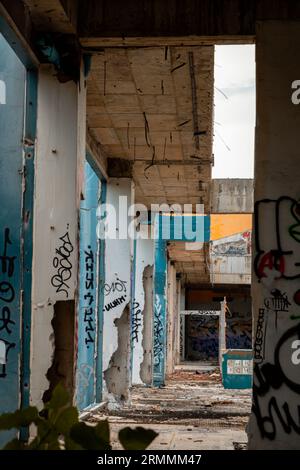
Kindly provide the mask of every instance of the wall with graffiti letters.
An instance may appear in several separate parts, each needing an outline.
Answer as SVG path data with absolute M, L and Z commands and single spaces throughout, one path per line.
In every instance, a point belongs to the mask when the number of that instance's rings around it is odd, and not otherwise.
M 87 161 L 85 167 L 85 199 L 81 202 L 80 215 L 80 259 L 79 296 L 77 317 L 78 331 L 77 363 L 76 374 L 76 403 L 79 409 L 83 409 L 88 406 L 96 402 L 95 386 L 96 374 L 97 331 L 98 317 L 96 308 L 98 304 L 97 298 L 99 281 L 98 274 L 98 270 L 99 246 L 96 233 L 97 215 L 97 210 L 101 187 L 100 180 Z
M 143 335 L 151 335 L 151 331 L 145 331 L 144 315 L 147 313 L 144 311 L 145 305 L 145 290 L 146 286 L 144 280 L 145 269 L 149 266 L 153 266 L 154 260 L 154 248 L 152 240 L 137 239 L 136 244 L 135 267 L 135 290 L 131 315 L 131 336 L 132 358 L 132 384 L 142 384 L 143 382 L 141 375 L 141 368 L 144 358 Z
M 257 115 L 259 124 L 256 129 L 255 198 L 252 289 L 254 324 L 254 364 L 253 407 L 248 432 L 250 449 L 299 449 L 300 431 L 300 363 L 295 358 L 299 351 L 300 329 L 300 180 L 299 154 L 300 138 L 299 130 L 300 122 L 299 109 L 292 104 L 288 91 L 293 80 L 300 75 L 300 65 L 294 58 L 300 47 L 300 25 L 292 22 L 274 23 L 266 22 L 261 24 L 257 30 Z M 273 56 L 276 49 L 276 60 Z
M 5 85 L 5 93 L 0 104 L 0 196 L 1 200 L 0 209 L 0 397 L 0 413 L 14 411 L 20 405 L 20 365 L 21 343 L 21 283 L 21 239 L 22 217 L 22 186 L 23 150 L 22 145 L 23 135 L 25 89 L 25 68 L 4 39 L 0 34 L 0 78 Z M 16 433 L 12 432 L 0 432 L 0 447 Z
M 52 67 L 46 66 L 41 68 L 39 75 L 36 170 L 34 225 L 33 264 L 34 280 L 33 284 L 32 315 L 32 349 L 33 353 L 31 361 L 32 376 L 31 389 L 31 402 L 40 405 L 44 390 L 48 389 L 49 384 L 45 374 L 51 365 L 54 345 L 54 334 L 51 322 L 54 312 L 55 301 L 73 300 L 77 281 L 77 254 L 78 250 L 77 239 L 77 229 L 78 225 L 76 180 L 77 176 L 77 119 L 78 89 L 76 84 L 72 82 L 62 84 L 58 82 Z M 83 87 L 80 93 L 85 93 Z
M 226 347 L 229 349 L 252 349 L 252 324 L 251 299 L 248 295 L 243 297 L 234 297 L 231 301 L 227 303 L 226 318 Z
M 108 397 L 110 392 L 110 384 L 105 381 L 106 372 L 109 369 L 117 370 L 118 364 L 114 363 L 115 357 L 119 357 L 119 354 L 115 354 L 118 349 L 118 328 L 116 324 L 125 310 L 127 305 L 129 309 L 131 294 L 131 251 L 130 240 L 127 236 L 127 239 L 106 239 L 105 246 L 105 279 L 100 279 L 100 285 L 101 291 L 104 297 L 103 308 L 103 364 L 104 380 L 103 395 L 104 399 Z M 119 196 L 127 196 L 129 202 L 131 199 L 131 180 L 127 178 L 118 179 L 116 178 L 111 178 L 107 186 L 107 204 L 113 206 L 116 210 L 118 215 L 119 207 Z M 120 210 L 120 218 L 126 218 L 125 225 L 127 228 L 129 220 L 125 210 Z M 107 225 L 115 223 L 109 218 L 113 215 L 107 210 L 107 218 L 104 220 Z M 117 216 L 117 234 L 119 230 L 119 220 Z M 111 373 L 106 375 L 111 378 Z M 124 349 L 124 355 L 128 353 Z M 128 323 L 128 330 L 131 328 Z
M 186 321 L 186 335 L 187 339 L 186 350 L 187 350 L 186 357 L 187 360 L 198 361 L 218 361 L 219 347 L 219 317 L 214 315 L 188 315 Z

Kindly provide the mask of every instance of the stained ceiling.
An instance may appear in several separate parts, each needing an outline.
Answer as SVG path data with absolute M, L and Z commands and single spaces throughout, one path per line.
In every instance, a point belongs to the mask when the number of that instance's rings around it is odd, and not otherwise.
M 105 48 L 93 55 L 91 69 L 88 79 L 87 106 L 87 124 L 90 132 L 107 158 L 118 158 L 130 161 L 136 188 L 136 202 L 145 204 L 149 207 L 151 203 L 189 204 L 203 203 L 209 207 L 209 184 L 211 176 L 212 154 L 213 77 L 214 55 L 214 46 L 193 47 Z
M 203 243 L 170 242 L 168 245 L 168 255 L 170 260 L 175 264 L 176 272 L 181 273 L 183 283 L 191 285 L 196 284 L 209 284 L 210 282 L 209 260 L 208 253 L 208 245 Z

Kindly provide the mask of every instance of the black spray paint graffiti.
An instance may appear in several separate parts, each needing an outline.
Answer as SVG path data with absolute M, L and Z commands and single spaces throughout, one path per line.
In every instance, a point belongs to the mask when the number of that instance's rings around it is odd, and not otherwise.
M 287 365 L 281 363 L 283 355 L 281 350 L 285 350 L 287 345 L 291 351 L 291 345 L 295 337 L 300 338 L 300 324 L 286 331 L 279 341 L 274 352 L 274 364 L 269 363 L 255 364 L 254 371 L 253 398 L 253 404 L 252 409 L 257 421 L 258 426 L 262 437 L 273 441 L 276 437 L 277 427 L 279 424 L 288 435 L 293 431 L 300 435 L 300 405 L 297 406 L 296 421 L 292 415 L 288 402 L 285 401 L 280 408 L 275 396 L 267 398 L 267 394 L 269 394 L 271 389 L 278 390 L 283 384 L 296 394 L 300 395 L 300 376 L 297 366 L 290 366 L 289 372 L 284 371 Z M 263 409 L 267 410 L 265 414 L 262 413 L 261 401 L 264 397 L 269 402 L 264 404 Z
M 275 279 L 283 278 L 281 279 L 292 280 L 300 278 L 300 259 L 295 259 L 294 246 L 294 242 L 300 243 L 300 203 L 294 199 L 287 196 L 283 196 L 276 200 L 266 199 L 255 202 L 255 240 L 256 256 L 254 260 L 254 270 L 259 280 L 268 277 L 268 271 L 277 271 L 277 276 Z M 270 214 L 274 219 L 274 229 L 275 238 L 266 249 L 263 243 L 262 238 L 265 229 L 265 223 L 260 224 L 260 220 L 266 221 L 261 215 L 261 211 L 270 207 L 271 211 Z M 294 223 L 288 227 L 288 234 L 282 232 L 286 224 L 282 222 L 286 216 L 287 212 Z
M 120 305 L 126 301 L 126 296 L 122 296 L 105 305 L 105 309 L 102 310 L 105 311 L 110 311 L 110 310 L 115 308 L 116 306 Z
M 94 343 L 95 339 L 94 334 L 95 330 L 94 325 L 94 307 L 93 305 L 94 301 L 94 297 L 93 292 L 95 285 L 95 271 L 94 254 L 89 244 L 88 249 L 85 253 L 85 289 L 84 300 L 88 301 L 88 305 L 84 307 L 84 316 L 85 330 L 86 334 L 85 343 L 89 349 L 89 343 Z
M 141 311 L 139 302 L 134 301 L 133 303 L 132 310 L 132 342 L 138 342 L 139 336 L 139 329 L 142 323 L 142 311 Z
M 72 275 L 72 264 L 70 260 L 71 253 L 73 252 L 74 248 L 70 240 L 69 234 L 67 230 L 64 236 L 60 237 L 59 240 L 61 243 L 59 247 L 60 248 L 56 248 L 56 255 L 53 260 L 53 266 L 57 271 L 55 275 L 51 277 L 51 282 L 52 286 L 56 288 L 56 293 L 65 292 L 67 299 L 69 295 L 68 291 L 70 287 L 67 283 L 70 279 Z
M 102 288 L 102 294 L 103 292 L 105 296 L 107 296 L 111 293 L 117 292 L 121 293 L 122 291 L 126 296 L 126 285 L 127 281 L 122 280 L 117 277 L 115 282 L 109 283 L 105 283 L 103 287 Z
M 265 322 L 265 311 L 263 308 L 259 309 L 259 314 L 258 316 L 256 332 L 254 344 L 254 358 L 257 363 L 261 363 L 263 361 L 264 357 L 265 334 L 266 329 L 264 324 Z
M 264 299 L 264 304 L 267 309 L 272 311 L 275 312 L 275 325 L 277 329 L 277 323 L 278 313 L 281 312 L 289 312 L 289 306 L 291 306 L 291 304 L 288 299 L 288 297 L 286 293 L 282 293 L 279 289 L 276 288 L 271 291 L 271 296 Z
M 10 232 L 9 228 L 5 228 L 4 233 L 4 246 L 2 255 L 0 256 L 1 272 L 1 276 L 6 276 L 8 277 L 0 282 L 0 301 L 7 304 L 1 307 L 0 326 L 0 378 L 5 378 L 7 375 L 7 367 L 8 354 L 10 350 L 15 348 L 16 344 L 8 340 L 12 334 L 15 323 L 11 318 L 11 312 L 9 304 L 15 299 L 15 292 L 12 284 L 10 280 L 14 273 L 16 256 L 9 256 L 8 251 L 9 245 L 13 245 L 10 239 Z
M 120 293 L 124 294 L 122 295 L 116 299 L 106 304 L 104 308 L 103 307 L 103 311 L 109 311 L 120 305 L 126 301 L 127 294 L 127 290 L 126 287 L 127 281 L 122 280 L 117 277 L 116 276 L 116 280 L 110 283 L 106 283 L 102 286 L 101 291 L 106 296 L 110 295 L 112 293 Z
M 163 354 L 163 326 L 161 318 L 161 310 L 162 308 L 159 297 L 160 296 L 156 295 L 156 299 L 154 311 L 154 345 L 153 349 L 154 363 L 155 365 L 159 365 L 161 361 L 161 358 Z

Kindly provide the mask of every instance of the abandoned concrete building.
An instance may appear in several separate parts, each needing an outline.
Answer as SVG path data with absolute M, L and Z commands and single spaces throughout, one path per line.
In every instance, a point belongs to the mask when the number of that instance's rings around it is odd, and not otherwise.
M 233 448 L 233 441 L 242 443 L 250 449 L 299 449 L 300 367 L 299 353 L 300 337 L 300 236 L 299 183 L 300 111 L 291 98 L 300 75 L 300 64 L 296 59 L 300 46 L 300 1 L 239 0 L 217 1 L 85 0 L 1 0 L 0 5 L 0 243 L 1 247 L 0 298 L 0 413 L 46 402 L 58 381 L 67 388 L 79 410 L 92 422 L 107 414 L 117 429 L 124 418 L 156 424 L 163 439 L 155 444 L 160 448 L 202 448 Z M 212 179 L 214 119 L 214 47 L 221 44 L 256 44 L 256 100 L 255 179 Z M 210 444 L 205 443 L 204 432 L 215 428 L 222 421 Z M 1 446 L 15 433 L 1 432 Z M 194 425 L 195 438 L 192 444 L 186 428 Z M 176 433 L 181 433 L 181 443 L 174 444 Z M 163 428 L 163 414 L 170 418 Z

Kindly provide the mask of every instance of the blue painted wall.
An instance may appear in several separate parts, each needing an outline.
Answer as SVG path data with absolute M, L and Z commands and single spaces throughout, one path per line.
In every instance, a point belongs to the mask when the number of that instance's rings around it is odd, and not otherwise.
M 22 281 L 21 239 L 22 231 L 22 181 L 23 159 L 24 113 L 26 72 L 25 68 L 1 34 L 0 37 L 0 79 L 1 83 L 0 108 L 0 243 L 0 397 L 0 413 L 4 412 L 13 411 L 20 406 L 20 363 L 21 341 L 21 308 L 20 304 Z M 0 434 L 0 446 L 14 433 L 14 432 Z
M 78 320 L 78 341 L 76 389 L 76 402 L 79 409 L 81 410 L 96 402 L 96 361 L 95 356 L 97 349 L 97 297 L 98 291 L 97 286 L 98 274 L 98 243 L 96 230 L 97 222 L 97 211 L 100 189 L 100 182 L 97 175 L 88 162 L 85 163 L 85 200 L 81 202 L 80 213 L 80 268 L 79 291 Z

